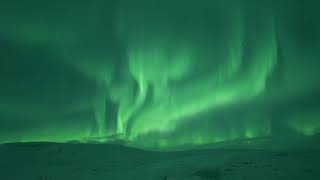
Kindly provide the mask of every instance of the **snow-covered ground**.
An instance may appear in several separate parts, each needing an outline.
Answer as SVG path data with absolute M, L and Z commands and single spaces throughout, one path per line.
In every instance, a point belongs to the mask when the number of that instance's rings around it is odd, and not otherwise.
M 174 152 L 157 152 L 141 150 L 118 145 L 104 144 L 69 144 L 47 143 L 17 143 L 13 144 L 6 144 L 0 145 L 0 180 L 204 180 L 208 179 L 221 180 L 320 180 L 320 151 L 316 150 L 264 150 L 226 149 L 198 150 Z

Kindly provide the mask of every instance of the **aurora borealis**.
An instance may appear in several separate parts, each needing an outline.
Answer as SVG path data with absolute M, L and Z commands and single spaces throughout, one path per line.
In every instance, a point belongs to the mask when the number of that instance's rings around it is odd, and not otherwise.
M 97 140 L 102 141 L 121 140 L 137 146 L 148 147 L 170 147 L 192 144 L 198 145 L 239 139 L 269 137 L 311 136 L 320 133 L 320 93 L 320 80 L 318 76 L 320 64 L 320 43 L 319 2 L 308 0 L 303 2 L 286 0 L 262 2 L 257 0 L 204 0 L 192 1 L 170 0 L 119 0 L 107 1 L 97 0 L 86 2 L 56 0 L 51 2 L 32 0 L 27 2 L 11 1 L 2 1 L 0 7 L 0 58 L 0 143 L 27 141 L 52 141 L 56 142 Z

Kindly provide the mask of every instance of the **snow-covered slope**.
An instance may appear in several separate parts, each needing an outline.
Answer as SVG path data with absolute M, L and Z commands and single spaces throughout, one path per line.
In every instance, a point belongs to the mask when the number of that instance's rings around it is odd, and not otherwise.
M 204 180 L 208 179 L 219 180 L 271 180 L 275 179 L 280 180 L 320 180 L 320 151 L 316 150 L 276 151 L 220 149 L 172 152 L 161 152 L 145 151 L 118 145 L 102 144 L 68 144 L 46 143 L 17 143 L 13 144 L 6 144 L 0 145 L 0 179 L 3 180 Z

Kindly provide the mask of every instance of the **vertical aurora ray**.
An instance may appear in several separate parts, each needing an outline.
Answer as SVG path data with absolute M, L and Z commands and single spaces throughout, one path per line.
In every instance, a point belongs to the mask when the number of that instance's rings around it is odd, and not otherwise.
M 124 112 L 120 110 L 119 112 L 118 121 L 117 133 L 122 134 L 125 136 L 126 136 L 126 134 L 127 124 L 132 115 L 142 106 L 145 100 L 147 91 L 147 88 L 144 81 L 143 75 L 140 72 L 139 75 L 138 80 L 137 82 L 139 87 L 138 90 L 138 94 L 134 102 L 129 109 L 124 109 Z
M 96 121 L 96 123 L 98 131 L 96 136 L 101 137 L 107 136 L 106 135 L 106 129 L 107 131 L 106 122 L 106 92 L 105 88 L 101 88 L 99 93 L 98 91 L 97 94 L 97 95 L 94 101 L 94 109 L 95 109 L 94 113 Z

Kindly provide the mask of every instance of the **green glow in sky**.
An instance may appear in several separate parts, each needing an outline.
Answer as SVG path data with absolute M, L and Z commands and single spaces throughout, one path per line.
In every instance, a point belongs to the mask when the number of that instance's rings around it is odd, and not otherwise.
M 294 113 L 290 116 L 288 118 L 288 123 L 291 128 L 299 133 L 307 136 L 311 136 L 316 134 L 320 132 L 320 128 L 319 115 L 320 112 L 316 111 L 305 111 L 307 112 L 299 113 Z
M 163 0 L 159 1 L 142 0 L 132 1 L 128 0 L 100 1 L 69 3 L 57 1 L 44 3 L 34 0 L 22 5 L 13 1 L 0 6 L 0 21 L 3 27 L 0 31 L 0 47 L 1 51 L 0 78 L 2 84 L 0 90 L 0 142 L 31 141 L 43 141 L 66 142 L 71 140 L 104 142 L 118 140 L 135 146 L 161 148 L 189 145 L 199 145 L 244 139 L 266 137 L 289 136 L 293 133 L 311 136 L 320 133 L 318 93 L 320 88 L 320 81 L 318 77 L 320 53 L 320 27 L 318 21 L 320 14 L 313 3 L 306 5 L 297 0 L 291 1 L 281 0 L 263 4 L 259 1 L 204 0 L 194 1 Z

